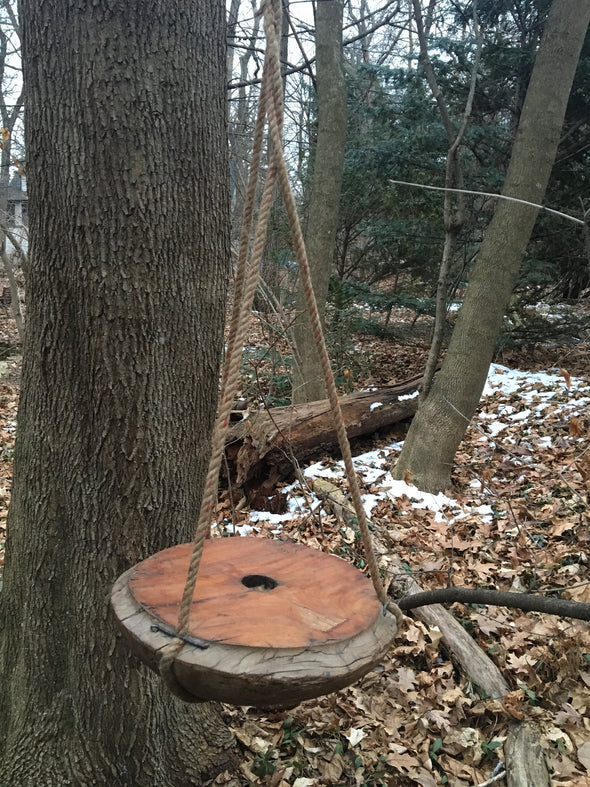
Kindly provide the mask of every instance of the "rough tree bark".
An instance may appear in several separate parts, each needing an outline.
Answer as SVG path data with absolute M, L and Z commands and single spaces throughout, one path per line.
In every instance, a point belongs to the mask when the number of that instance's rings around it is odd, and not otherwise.
M 477 407 L 484 385 L 502 321 L 538 211 L 535 207 L 499 200 L 472 273 L 444 363 L 428 395 L 420 402 L 395 469 L 396 476 L 401 479 L 408 470 L 416 486 L 424 490 L 436 492 L 448 487 L 456 450 Z M 590 18 L 590 4 L 585 0 L 554 0 L 538 52 L 517 131 L 503 193 L 538 204 L 542 202 L 555 157 L 569 93 Z
M 216 397 L 229 252 L 229 205 L 225 113 L 225 4 L 136 0 L 116 1 L 23 0 L 22 12 L 31 234 L 31 257 L 21 399 L 3 588 L 0 598 L 0 784 L 4 787 L 183 787 L 203 783 L 204 775 L 225 768 L 233 759 L 232 740 L 214 705 L 187 706 L 172 697 L 126 650 L 108 613 L 108 593 L 117 576 L 137 561 L 179 540 L 188 540 L 196 518 L 209 447 L 208 438 Z
M 342 5 L 340 0 L 324 0 L 316 5 L 316 43 L 318 114 L 318 131 L 308 216 L 306 224 L 305 239 L 315 295 L 323 322 L 338 226 L 342 176 L 345 151 L 346 131 L 347 92 L 342 59 Z M 299 316 L 293 328 L 299 361 L 295 366 L 293 377 L 293 402 L 297 404 L 325 398 L 326 394 L 319 360 L 305 306 L 305 300 L 300 287 L 297 305 Z

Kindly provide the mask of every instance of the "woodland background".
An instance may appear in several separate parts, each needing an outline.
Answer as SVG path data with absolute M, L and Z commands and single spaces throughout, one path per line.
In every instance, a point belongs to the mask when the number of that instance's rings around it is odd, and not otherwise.
M 338 54 L 345 90 L 345 123 L 336 124 L 342 144 L 338 191 L 332 245 L 325 254 L 325 328 L 340 393 L 397 383 L 424 372 L 434 334 L 441 338 L 434 365 L 442 363 L 479 252 L 506 175 L 534 64 L 551 5 L 548 0 L 388 2 L 319 0 L 342 12 L 342 46 Z M 589 602 L 590 381 L 590 246 L 587 221 L 590 172 L 590 39 L 587 35 L 575 73 L 554 163 L 542 203 L 566 215 L 539 212 L 493 352 L 495 362 L 526 373 L 513 388 L 486 394 L 455 456 L 442 523 L 433 509 L 416 507 L 417 489 L 381 497 L 382 474 L 393 471 L 407 422 L 358 439 L 355 453 L 377 452 L 382 463 L 379 480 L 364 476 L 364 493 L 379 498 L 371 513 L 385 575 L 394 579 L 401 569 L 388 561 L 393 554 L 425 589 L 451 584 L 531 592 Z M 317 785 L 483 785 L 505 770 L 504 741 L 515 720 L 532 723 L 558 786 L 590 785 L 590 640 L 588 624 L 535 613 L 455 604 L 452 613 L 504 675 L 511 692 L 504 697 L 490 697 L 460 671 L 436 628 L 410 617 L 392 656 L 360 683 L 335 695 L 275 715 L 224 707 L 221 714 L 237 740 L 233 767 L 220 767 L 201 784 L 313 787 Z M 0 154 L 0 229 L 5 237 L 3 292 L 0 315 L 0 498 L 3 538 L 10 497 L 21 366 L 21 343 L 27 319 L 28 226 L 16 223 L 9 208 L 8 184 L 26 173 L 20 68 L 20 27 L 15 4 L 6 0 L 0 6 L 0 110 L 3 144 Z M 287 405 L 317 374 L 307 365 L 294 253 L 281 200 L 276 198 L 242 370 L 240 417 Z M 364 568 L 355 524 L 314 496 L 311 482 L 292 488 L 299 467 L 291 475 L 256 493 L 231 486 L 220 491 L 217 528 L 225 536 L 249 524 L 260 537 L 286 537 L 334 552 Z M 319 117 L 323 95 L 316 67 L 314 8 L 311 3 L 284 0 L 282 45 L 285 105 L 284 149 L 307 234 L 313 226 L 312 190 L 318 169 Z M 237 246 L 264 50 L 261 21 L 255 3 L 233 0 L 227 9 L 227 56 L 225 68 L 229 122 L 229 176 L 233 254 Z M 417 187 L 451 185 L 470 190 L 463 198 Z M 295 498 L 301 507 L 279 522 L 269 515 L 289 508 Z M 448 269 L 441 287 L 440 264 L 447 248 Z M 511 416 L 497 434 L 489 425 Z M 533 407 L 549 397 L 552 403 L 538 413 Z M 333 467 L 338 457 L 327 457 L 323 467 Z M 346 485 L 337 474 L 334 482 L 346 493 Z

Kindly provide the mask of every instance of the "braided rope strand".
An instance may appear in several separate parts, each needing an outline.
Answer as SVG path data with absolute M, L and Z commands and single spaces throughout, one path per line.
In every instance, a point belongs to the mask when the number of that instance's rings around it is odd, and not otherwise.
M 246 270 L 245 261 L 241 288 L 236 294 L 239 304 L 235 305 L 232 317 L 233 340 L 228 349 L 223 375 L 223 384 L 212 441 L 212 450 L 198 522 L 196 528 L 192 552 L 178 618 L 178 632 L 184 634 L 188 629 L 189 615 L 201 558 L 217 495 L 218 481 L 231 409 L 240 380 L 240 367 L 243 345 L 249 326 L 252 305 L 260 274 L 260 265 L 264 251 L 277 174 L 278 152 L 274 149 L 271 162 L 267 172 L 258 215 L 250 259 Z M 268 111 L 268 88 L 272 67 L 270 62 L 265 68 L 263 74 L 265 81 L 261 91 L 257 128 L 257 155 L 253 163 L 256 168 L 256 176 L 249 180 L 248 198 L 244 212 L 244 224 L 252 218 L 257 175 L 262 147 L 260 139 L 264 124 L 264 116 Z M 240 261 L 246 260 L 250 227 L 242 229 L 240 247 Z M 275 21 L 269 20 L 270 38 L 275 30 Z M 278 124 L 277 131 L 281 136 L 282 124 Z
M 240 238 L 234 297 L 226 357 L 223 370 L 220 398 L 212 439 L 212 451 L 184 589 L 179 611 L 177 629 L 179 635 L 188 632 L 190 611 L 200 563 L 217 496 L 218 481 L 232 404 L 239 384 L 242 350 L 249 325 L 251 309 L 260 274 L 260 265 L 265 246 L 275 185 L 278 180 L 289 221 L 307 307 L 317 348 L 353 503 L 358 522 L 369 572 L 377 597 L 394 615 L 399 626 L 404 617 L 402 611 L 388 599 L 386 590 L 381 580 L 350 447 L 316 302 L 302 231 L 283 152 L 282 130 L 283 126 L 283 86 L 280 70 L 279 33 L 281 25 L 281 0 L 263 0 L 263 10 L 267 46 Z M 179 637 L 163 648 L 159 666 L 161 675 L 172 692 L 185 701 L 198 701 L 177 682 L 173 670 L 174 659 L 184 643 Z M 265 116 L 268 120 L 270 159 L 258 214 L 251 251 L 248 255 L 254 212 L 255 196 L 262 153 Z
M 381 579 L 358 481 L 353 463 L 351 450 L 326 345 L 314 291 L 300 222 L 282 149 L 277 118 L 280 106 L 278 96 L 283 94 L 280 71 L 272 67 L 279 59 L 279 46 L 277 37 L 267 41 L 267 55 L 271 66 L 270 71 L 271 83 L 270 98 L 271 104 L 267 111 L 269 123 L 269 133 L 278 152 L 278 177 L 290 225 L 294 247 L 301 277 L 308 313 L 311 321 L 314 338 L 320 359 L 325 384 L 333 414 L 335 427 L 343 459 L 352 500 L 357 518 L 369 571 L 376 594 L 380 601 L 392 611 L 399 624 L 403 618 L 403 614 L 395 604 L 391 604 Z

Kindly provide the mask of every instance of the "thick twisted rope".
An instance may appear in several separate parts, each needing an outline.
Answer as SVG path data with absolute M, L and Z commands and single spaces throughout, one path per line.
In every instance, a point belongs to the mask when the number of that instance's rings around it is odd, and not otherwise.
M 244 207 L 239 249 L 234 298 L 217 415 L 213 431 L 211 456 L 185 584 L 178 617 L 177 632 L 183 636 L 188 631 L 190 611 L 200 564 L 217 496 L 218 481 L 231 409 L 240 380 L 240 365 L 243 346 L 248 328 L 253 299 L 257 287 L 265 244 L 276 179 L 276 166 L 277 152 L 275 147 L 267 173 L 258 215 L 251 254 L 249 255 L 249 244 L 254 214 L 255 197 L 263 145 L 264 127 L 268 101 L 269 66 L 265 63 L 254 136 L 253 150 Z M 187 692 L 177 681 L 173 669 L 174 661 L 184 642 L 178 637 L 162 649 L 159 665 L 160 672 L 170 691 L 185 701 L 195 701 L 195 697 Z
M 184 589 L 178 616 L 177 631 L 181 636 L 188 632 L 190 613 L 199 567 L 217 496 L 218 481 L 231 409 L 240 380 L 240 365 L 243 345 L 247 334 L 252 304 L 258 282 L 272 204 L 275 184 L 278 179 L 289 221 L 306 301 L 336 430 L 369 571 L 377 597 L 395 616 L 399 627 L 403 618 L 401 610 L 389 600 L 380 576 L 342 413 L 331 368 L 314 292 L 300 223 L 283 153 L 282 131 L 283 119 L 283 92 L 280 68 L 279 40 L 281 7 L 280 0 L 265 0 L 263 8 L 267 46 L 241 230 L 234 299 L 218 409 L 212 440 L 212 451 Z M 162 649 L 159 665 L 160 673 L 171 691 L 185 701 L 196 701 L 195 697 L 187 692 L 177 681 L 173 671 L 174 659 L 184 643 L 179 637 Z M 254 213 L 255 196 L 262 152 L 265 115 L 268 119 L 271 159 L 264 186 L 250 256 L 248 252 Z
M 311 322 L 314 339 L 319 355 L 325 385 L 333 415 L 335 428 L 342 455 L 351 496 L 358 523 L 369 573 L 377 596 L 383 605 L 388 607 L 400 625 L 403 619 L 403 614 L 398 606 L 389 601 L 386 590 L 381 579 L 358 481 L 354 468 L 351 449 L 347 434 L 342 410 L 339 400 L 312 283 L 308 259 L 295 200 L 291 189 L 287 167 L 282 150 L 279 119 L 281 111 L 282 83 L 279 64 L 279 36 L 270 36 L 267 41 L 267 57 L 272 65 L 270 72 L 271 85 L 269 98 L 271 104 L 267 110 L 269 125 L 269 134 L 274 145 L 279 151 L 277 158 L 278 178 L 290 226 L 295 253 L 299 268 L 307 309 Z M 270 14 L 271 2 L 266 2 L 264 12 Z
M 260 266 L 264 251 L 277 171 L 276 165 L 278 157 L 276 149 L 267 173 L 258 216 L 250 260 L 246 262 L 250 226 L 242 230 L 240 249 L 243 259 L 239 259 L 237 281 L 243 280 L 243 291 L 235 293 L 240 302 L 233 310 L 230 337 L 222 381 L 222 390 L 212 440 L 212 450 L 199 519 L 196 527 L 193 550 L 179 612 L 178 627 L 179 633 L 186 634 L 194 589 L 199 565 L 217 497 L 218 479 L 225 446 L 225 439 L 234 398 L 240 382 L 240 366 L 243 346 L 249 325 L 252 304 L 260 273 Z M 252 221 L 254 198 L 260 160 L 261 143 L 257 143 L 258 153 L 251 166 L 244 216 L 245 220 Z M 260 100 L 262 107 L 258 114 L 255 139 L 262 135 L 268 94 L 265 85 Z M 265 70 L 269 78 L 272 71 L 271 64 Z M 280 138 L 280 125 L 276 128 Z

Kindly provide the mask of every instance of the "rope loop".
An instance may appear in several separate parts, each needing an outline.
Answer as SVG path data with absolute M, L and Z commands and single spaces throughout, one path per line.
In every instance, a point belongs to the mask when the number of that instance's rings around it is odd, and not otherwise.
M 161 651 L 161 657 L 158 666 L 160 675 L 170 692 L 183 701 L 194 703 L 199 701 L 195 696 L 186 691 L 182 685 L 177 680 L 174 670 L 174 664 L 178 654 L 183 646 L 183 641 L 176 639 L 163 647 Z

